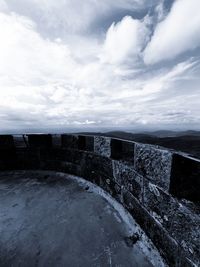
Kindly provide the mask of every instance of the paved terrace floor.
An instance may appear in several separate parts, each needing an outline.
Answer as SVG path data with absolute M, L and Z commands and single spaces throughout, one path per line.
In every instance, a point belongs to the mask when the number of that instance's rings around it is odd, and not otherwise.
M 132 230 L 125 220 L 126 214 L 122 220 L 121 213 L 116 210 L 115 201 L 111 199 L 110 201 L 97 192 L 96 187 L 86 182 L 80 182 L 79 179 L 69 175 L 63 175 L 53 172 L 17 171 L 19 172 L 4 172 L 0 173 L 0 266 L 25 266 L 29 267 L 34 266 L 48 266 L 88 267 L 93 266 L 140 267 L 165 266 L 157 251 L 153 248 L 148 239 L 143 235 L 138 242 L 129 242 L 130 231 L 141 234 L 141 230 L 132 221 Z

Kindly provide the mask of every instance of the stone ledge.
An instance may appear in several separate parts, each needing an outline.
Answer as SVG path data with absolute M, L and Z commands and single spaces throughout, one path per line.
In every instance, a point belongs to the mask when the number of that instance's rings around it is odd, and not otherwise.
M 200 246 L 199 241 L 199 215 L 188 208 L 177 199 L 171 196 L 184 197 L 194 201 L 199 200 L 199 177 L 200 161 L 179 153 L 173 153 L 167 150 L 158 148 L 154 146 L 141 144 L 113 138 L 95 136 L 73 135 L 38 135 L 34 136 L 30 135 L 28 141 L 21 137 L 14 138 L 14 148 L 13 145 L 13 139 L 9 137 L 4 137 L 0 140 L 9 140 L 12 144 L 5 148 L 5 144 L 0 147 L 0 170 L 13 169 L 43 169 L 60 171 L 84 177 L 100 186 L 107 191 L 129 210 L 160 250 L 161 254 L 167 259 L 171 266 L 181 267 L 192 266 L 199 263 L 200 256 L 198 249 Z M 195 198 L 190 197 L 194 194 Z

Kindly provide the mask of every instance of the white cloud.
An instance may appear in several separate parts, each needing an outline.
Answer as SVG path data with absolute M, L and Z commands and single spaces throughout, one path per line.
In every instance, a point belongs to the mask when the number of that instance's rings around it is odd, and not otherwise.
M 104 54 L 102 55 L 102 59 L 108 62 L 113 63 L 121 63 L 128 60 L 133 62 L 134 59 L 140 56 L 141 49 L 143 48 L 144 44 L 147 40 L 148 36 L 148 29 L 143 21 L 136 20 L 129 16 L 126 16 L 119 22 L 117 24 L 113 23 L 108 30 L 106 36 L 104 47 Z
M 200 8 L 200 0 L 176 0 L 173 5 L 170 12 L 164 21 L 160 22 L 156 27 L 155 31 L 150 42 L 147 46 L 144 52 L 144 57 L 145 63 L 150 64 L 158 62 L 163 60 L 167 60 L 172 59 L 184 52 L 195 49 L 200 46 L 200 14 L 199 16 Z
M 5 11 L 9 10 L 8 9 L 8 7 L 5 1 L 6 0 L 1 0 L 0 3 L 0 12 Z
M 82 34 L 86 32 L 97 23 L 103 19 L 107 19 L 110 15 L 115 14 L 116 11 L 121 10 L 136 10 L 141 9 L 145 7 L 149 1 L 145 0 L 103 0 L 99 1 L 93 0 L 59 0 L 59 2 L 54 0 L 28 0 L 7 0 L 7 4 L 10 10 L 18 13 L 22 15 L 29 16 L 34 22 L 35 20 L 43 33 L 47 33 L 51 35 L 58 36 L 60 35 L 65 36 L 66 32 L 69 33 L 77 33 Z
M 25 84 L 38 85 L 44 83 L 50 82 L 55 79 L 66 79 L 69 71 L 72 72 L 75 64 L 70 56 L 70 52 L 67 46 L 61 43 L 50 41 L 48 39 L 44 39 L 37 33 L 35 24 L 30 20 L 24 17 L 13 14 L 9 15 L 0 13 L 0 35 L 1 39 L 0 46 L 0 69 L 0 80 L 1 86 L 5 86 L 7 84 L 14 85 Z
M 141 52 L 148 41 L 150 24 L 148 15 L 142 21 L 127 15 L 110 27 L 99 32 L 89 33 L 89 29 L 94 21 L 101 21 L 104 15 L 113 17 L 111 10 L 128 8 L 132 11 L 136 7 L 140 7 L 145 1 L 97 1 L 92 0 L 84 1 L 46 1 L 32 0 L 28 1 L 22 0 L 7 0 L 8 8 L 16 13 L 6 11 L 0 13 L 0 122 L 2 128 L 23 127 L 29 128 L 34 127 L 45 127 L 84 126 L 129 126 L 147 125 L 152 122 L 156 125 L 170 123 L 175 125 L 180 121 L 199 123 L 198 117 L 199 105 L 197 105 L 200 67 L 199 63 L 200 57 L 184 60 L 178 64 L 172 63 L 159 68 L 144 65 Z M 50 32 L 56 29 L 59 35 L 55 39 Z M 64 29 L 65 39 L 60 36 L 60 28 Z M 164 11 L 158 10 L 161 19 Z M 43 31 L 39 28 L 44 24 Z M 77 12 L 80 8 L 84 12 Z M 19 10 L 15 9 L 17 4 Z M 132 5 L 137 2 L 139 5 Z

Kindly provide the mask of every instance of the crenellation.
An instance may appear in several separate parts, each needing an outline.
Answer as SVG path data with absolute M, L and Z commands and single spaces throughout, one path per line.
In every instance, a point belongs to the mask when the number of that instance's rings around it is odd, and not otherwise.
M 193 201 L 200 201 L 200 160 L 185 156 L 181 154 L 175 153 L 173 154 L 172 165 L 171 180 L 170 189 L 170 193 L 179 198 L 184 198 Z
M 111 158 L 118 160 L 122 160 L 132 162 L 134 165 L 134 157 L 135 143 L 130 141 L 121 140 L 121 139 L 112 138 L 111 141 Z
M 146 178 L 147 178 L 157 185 L 164 189 L 164 190 L 169 191 L 170 183 L 171 164 L 172 158 L 172 154 L 170 151 L 166 150 L 159 149 L 151 145 L 141 144 L 137 143 L 135 146 L 135 163 L 134 167 L 136 171 Z
M 81 150 L 94 152 L 94 138 L 93 136 L 89 136 L 79 135 L 78 138 L 78 149 Z
M 61 137 L 61 146 L 67 148 L 74 149 L 78 149 L 78 137 L 77 135 L 67 134 L 62 134 Z
M 121 203 L 132 215 L 157 247 L 170 266 L 178 267 L 187 266 L 198 266 L 200 257 L 198 249 L 200 246 L 199 232 L 200 220 L 199 214 L 184 204 L 185 200 L 193 201 L 191 207 L 198 206 L 200 188 L 199 183 L 200 161 L 183 154 L 151 145 L 142 144 L 134 142 L 107 137 L 82 135 L 63 134 L 61 135 L 27 135 L 26 140 L 23 135 L 15 136 L 0 136 L 0 170 L 24 170 L 33 169 L 52 170 L 77 175 L 86 179 L 96 184 L 101 187 Z
M 107 157 L 110 157 L 111 155 L 111 138 L 108 137 L 96 136 L 94 138 L 94 152 L 99 155 Z

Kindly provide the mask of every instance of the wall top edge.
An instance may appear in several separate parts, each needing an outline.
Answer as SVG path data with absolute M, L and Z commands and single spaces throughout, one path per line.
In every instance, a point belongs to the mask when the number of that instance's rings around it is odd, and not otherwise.
M 180 151 L 173 149 L 167 148 L 162 146 L 145 143 L 138 142 L 131 140 L 124 139 L 115 137 L 111 137 L 102 135 L 98 135 L 73 133 L 64 133 L 58 134 L 44 133 L 46 134 L 40 133 L 27 133 L 23 134 L 0 134 L 0 138 L 2 136 L 11 136 L 20 138 L 21 137 L 28 136 L 39 135 L 43 135 L 45 136 L 50 135 L 54 137 L 60 137 L 63 135 L 76 136 L 76 137 L 80 136 L 91 137 L 100 137 L 105 138 L 103 137 L 109 138 L 112 140 L 117 140 L 128 143 L 132 143 L 136 145 L 142 145 L 147 146 L 150 148 L 158 149 L 158 150 L 171 152 L 173 154 L 179 155 L 183 157 L 187 158 L 200 163 L 200 159 L 196 158 L 185 152 Z

